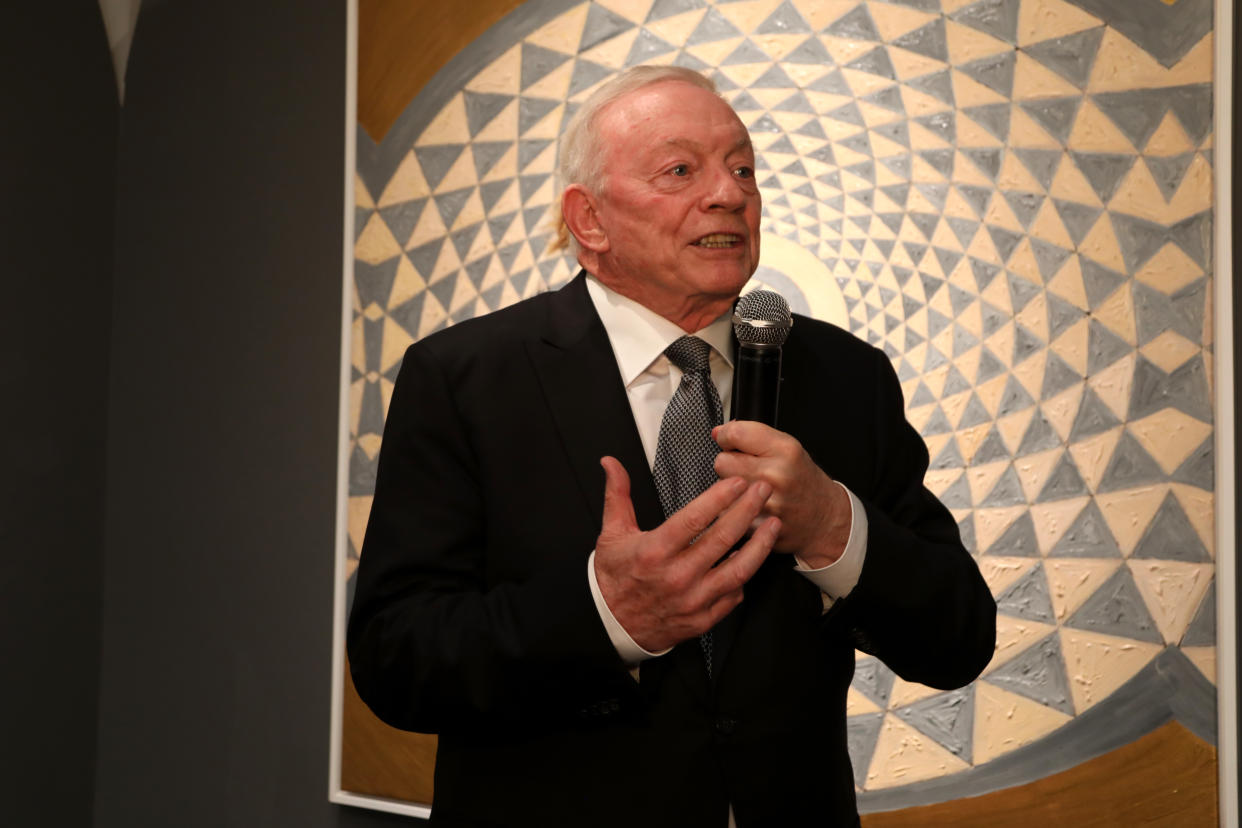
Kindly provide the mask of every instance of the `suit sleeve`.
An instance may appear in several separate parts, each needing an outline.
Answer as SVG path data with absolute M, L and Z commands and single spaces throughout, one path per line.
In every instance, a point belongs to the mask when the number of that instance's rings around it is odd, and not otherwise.
M 862 573 L 854 590 L 835 607 L 859 649 L 874 654 L 904 679 L 944 690 L 962 686 L 975 679 L 992 658 L 995 642 L 995 602 L 974 560 L 963 546 L 952 514 L 922 485 L 929 459 L 924 442 L 905 419 L 901 390 L 891 365 L 881 352 L 873 351 L 877 377 L 874 410 L 877 419 L 874 484 L 866 495 L 858 493 L 866 509 L 869 537 Z
M 488 575 L 487 554 L 504 540 L 488 537 L 484 486 L 468 427 L 434 353 L 418 344 L 409 349 L 394 389 L 379 460 L 374 498 L 361 555 L 347 637 L 351 674 L 361 697 L 381 719 L 398 728 L 428 732 L 495 726 L 545 726 L 550 718 L 570 715 L 616 692 L 625 672 L 594 607 L 584 568 L 589 549 L 523 579 L 494 583 Z

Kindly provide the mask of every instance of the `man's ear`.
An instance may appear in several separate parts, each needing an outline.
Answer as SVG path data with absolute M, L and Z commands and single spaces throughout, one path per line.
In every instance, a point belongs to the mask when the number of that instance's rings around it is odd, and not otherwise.
M 562 194 L 562 214 L 567 227 L 583 249 L 597 254 L 605 252 L 610 248 L 607 233 L 599 222 L 595 197 L 580 184 L 571 184 Z

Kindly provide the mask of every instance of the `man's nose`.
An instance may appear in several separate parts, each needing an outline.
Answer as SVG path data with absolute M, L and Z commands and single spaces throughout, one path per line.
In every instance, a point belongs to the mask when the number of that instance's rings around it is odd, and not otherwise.
M 704 210 L 725 210 L 732 211 L 740 209 L 745 206 L 747 195 L 742 183 L 731 168 L 726 167 L 715 171 L 705 183 L 702 204 Z

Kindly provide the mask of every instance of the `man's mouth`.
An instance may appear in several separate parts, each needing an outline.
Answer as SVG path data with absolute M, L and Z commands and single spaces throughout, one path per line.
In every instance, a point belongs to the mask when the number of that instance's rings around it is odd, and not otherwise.
M 742 237 L 735 234 L 717 233 L 715 234 L 710 234 L 694 242 L 695 246 L 707 248 L 727 248 L 741 243 Z

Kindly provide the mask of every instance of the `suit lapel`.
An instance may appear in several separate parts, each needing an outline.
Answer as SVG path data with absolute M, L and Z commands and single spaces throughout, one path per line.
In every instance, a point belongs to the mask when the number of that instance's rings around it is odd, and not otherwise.
M 530 358 L 587 507 L 597 521 L 602 516 L 604 475 L 599 463 L 601 456 L 610 455 L 622 462 L 631 479 L 631 494 L 640 528 L 648 531 L 663 521 L 662 510 L 611 345 L 586 291 L 585 278 L 581 273 L 570 284 L 552 296 L 543 334 L 529 342 Z

